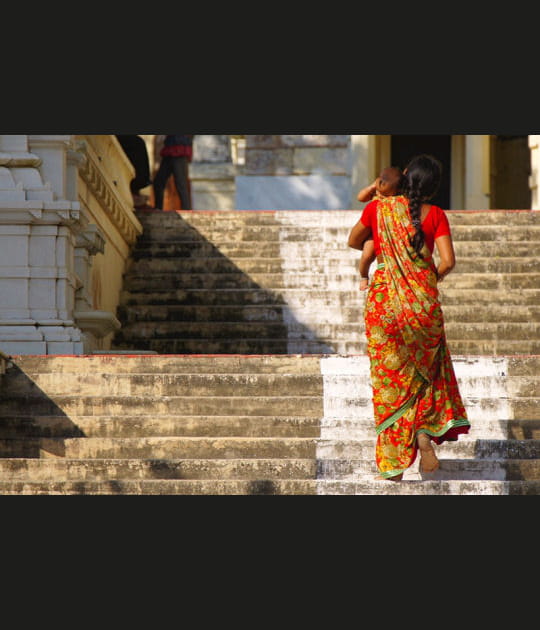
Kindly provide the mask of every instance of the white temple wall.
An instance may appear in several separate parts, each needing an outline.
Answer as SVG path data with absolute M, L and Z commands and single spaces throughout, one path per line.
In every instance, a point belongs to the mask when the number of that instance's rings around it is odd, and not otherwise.
M 115 316 L 121 289 L 122 275 L 129 259 L 130 247 L 142 229 L 134 215 L 129 188 L 133 169 L 114 136 L 24 135 L 0 135 L 0 302 L 0 351 L 9 354 L 80 354 L 106 348 L 119 324 Z

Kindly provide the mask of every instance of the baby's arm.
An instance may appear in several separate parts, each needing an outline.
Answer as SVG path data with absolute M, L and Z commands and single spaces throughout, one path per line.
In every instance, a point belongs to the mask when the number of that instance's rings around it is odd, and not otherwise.
M 358 201 L 365 203 L 372 200 L 377 190 L 377 179 L 372 184 L 364 188 L 358 193 L 357 197 Z

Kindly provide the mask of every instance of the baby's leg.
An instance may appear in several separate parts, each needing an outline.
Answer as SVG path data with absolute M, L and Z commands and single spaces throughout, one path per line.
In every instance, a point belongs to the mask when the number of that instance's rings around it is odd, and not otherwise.
M 369 270 L 372 263 L 375 259 L 374 243 L 372 239 L 369 239 L 364 242 L 362 253 L 359 263 L 359 270 L 361 278 L 360 286 L 360 290 L 365 290 L 368 288 L 369 276 Z

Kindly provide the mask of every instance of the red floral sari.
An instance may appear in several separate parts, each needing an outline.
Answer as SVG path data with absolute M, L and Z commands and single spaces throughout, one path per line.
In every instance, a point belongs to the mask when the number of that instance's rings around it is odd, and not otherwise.
M 378 230 L 384 263 L 378 265 L 368 292 L 365 309 L 366 334 L 368 341 L 375 422 L 377 435 L 376 456 L 377 467 L 382 477 L 389 478 L 401 474 L 414 463 L 417 455 L 417 433 L 427 433 L 437 445 L 447 440 L 457 440 L 458 436 L 469 431 L 470 425 L 460 394 L 445 336 L 443 315 L 439 299 L 435 265 L 430 251 L 425 245 L 420 259 L 408 239 L 414 232 L 406 198 L 398 195 L 379 201 L 377 212 Z

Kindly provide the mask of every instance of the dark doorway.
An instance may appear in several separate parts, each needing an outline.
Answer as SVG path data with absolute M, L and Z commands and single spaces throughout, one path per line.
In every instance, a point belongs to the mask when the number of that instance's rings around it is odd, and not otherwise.
M 416 155 L 423 153 L 428 153 L 440 160 L 443 166 L 443 176 L 440 189 L 437 195 L 433 200 L 432 203 L 439 206 L 444 209 L 450 209 L 450 188 L 451 166 L 451 135 L 393 135 L 391 141 L 391 158 L 392 164 L 400 167 L 405 168 L 409 160 Z
M 529 184 L 529 177 L 531 173 L 531 162 L 530 149 L 528 143 L 528 136 L 505 136 L 501 135 L 493 138 L 492 149 L 492 208 L 497 209 L 531 209 L 532 196 Z

